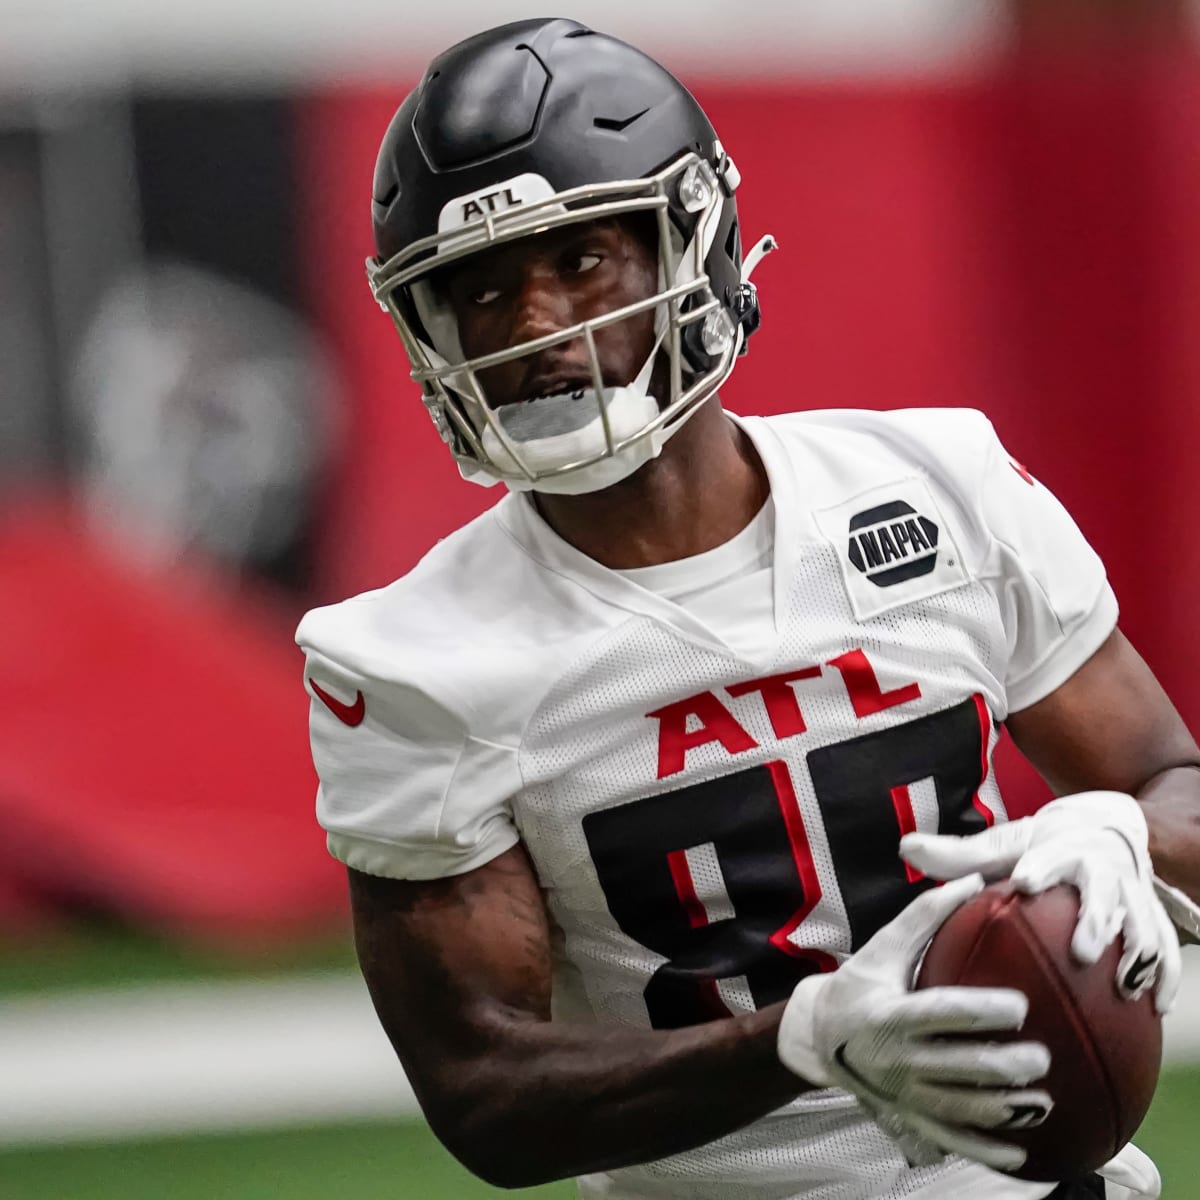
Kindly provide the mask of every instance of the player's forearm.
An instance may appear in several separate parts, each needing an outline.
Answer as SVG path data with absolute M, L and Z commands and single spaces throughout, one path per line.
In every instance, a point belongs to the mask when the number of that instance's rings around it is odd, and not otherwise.
M 487 1053 L 472 1062 L 458 1113 L 446 1121 L 428 1114 L 448 1147 L 471 1169 L 499 1186 L 521 1186 L 658 1159 L 710 1142 L 754 1121 L 809 1087 L 780 1064 L 775 1045 L 782 1004 L 754 1014 L 674 1031 L 638 1032 L 516 1019 L 496 1023 Z
M 1149 829 L 1151 858 L 1156 872 L 1163 880 L 1183 890 L 1194 899 L 1200 901 L 1200 764 L 1170 768 L 1156 775 L 1138 790 L 1137 797 L 1142 805 Z

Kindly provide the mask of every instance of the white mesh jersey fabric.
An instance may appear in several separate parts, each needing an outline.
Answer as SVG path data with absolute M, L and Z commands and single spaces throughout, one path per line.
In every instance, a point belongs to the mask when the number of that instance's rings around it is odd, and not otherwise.
M 851 950 L 850 926 L 839 879 L 855 870 L 854 861 L 837 862 L 807 767 L 807 753 L 946 710 L 982 691 L 998 702 L 999 647 L 989 631 L 987 598 L 968 589 L 889 618 L 865 638 L 818 582 L 836 570 L 831 548 L 813 544 L 801 558 L 788 619 L 774 659 L 750 671 L 737 658 L 682 642 L 674 632 L 646 622 L 629 622 L 593 648 L 552 688 L 528 727 L 522 750 L 522 772 L 528 784 L 515 803 L 517 826 L 530 847 L 584 996 L 574 1006 L 600 1022 L 650 1027 L 643 989 L 666 959 L 617 929 L 592 859 L 583 822 L 601 790 L 609 802 L 635 806 L 644 797 L 677 792 L 699 782 L 728 777 L 727 803 L 737 806 L 738 775 L 757 765 L 780 760 L 788 766 L 820 891 L 819 900 L 786 939 L 794 946 L 842 960 Z M 613 1173 L 626 1195 L 710 1198 L 903 1196 L 928 1183 L 931 1173 L 909 1171 L 889 1143 L 855 1106 L 825 1092 L 799 1098 L 783 1114 L 689 1154 Z M 864 649 L 885 692 L 916 682 L 922 697 L 863 719 L 856 718 L 839 671 L 825 666 L 820 677 L 795 686 L 807 732 L 779 741 L 757 694 L 729 699 L 727 686 L 835 658 L 857 646 Z M 687 751 L 684 771 L 657 781 L 658 736 L 645 714 L 676 698 L 705 691 L 720 697 L 758 748 L 731 756 L 718 741 Z M 724 878 L 692 867 L 688 874 L 704 909 L 729 906 Z M 755 1007 L 743 971 L 720 986 L 720 998 L 735 1013 Z M 978 790 L 981 802 L 1002 817 L 1002 805 L 990 774 Z M 878 830 L 889 842 L 889 865 L 895 864 L 900 826 Z M 895 822 L 890 808 L 877 805 L 873 817 Z M 980 755 L 978 725 L 969 755 Z M 995 743 L 994 725 L 989 721 L 987 749 Z
M 466 743 L 447 735 L 443 781 L 423 758 L 420 794 L 375 795 L 361 814 L 338 772 L 351 772 L 353 733 L 313 706 L 323 745 L 324 820 L 335 855 L 376 847 L 368 869 L 408 878 L 468 869 L 521 838 L 529 850 L 560 931 L 555 1017 L 642 1029 L 701 1020 L 783 998 L 802 971 L 832 968 L 927 885 L 907 873 L 896 852 L 906 828 L 970 831 L 1006 814 L 989 766 L 998 723 L 1010 711 L 1010 680 L 1029 704 L 1084 662 L 1111 631 L 1117 611 L 1098 559 L 1050 495 L 1010 468 L 986 421 L 974 412 L 812 413 L 744 423 L 769 472 L 776 519 L 771 601 L 776 635 L 760 649 L 732 646 L 689 609 L 599 566 L 556 538 L 525 499 L 511 497 L 441 554 L 443 569 L 423 586 L 376 594 L 379 612 L 325 610 L 300 631 L 313 669 L 368 698 L 428 693 L 443 709 L 457 711 Z M 845 1094 L 811 1092 L 748 1128 L 682 1155 L 581 1180 L 583 1196 L 709 1200 L 847 1199 L 948 1194 L 1030 1198 L 1045 1192 L 959 1162 L 913 1171 Z M 454 645 L 471 649 L 450 662 L 429 629 L 412 632 L 403 614 L 419 603 L 423 621 L 455 625 Z M 391 761 L 380 749 L 371 771 L 403 778 L 407 756 L 398 738 Z M 469 788 L 459 790 L 463 744 L 486 746 Z M 489 587 L 486 604 L 462 601 Z

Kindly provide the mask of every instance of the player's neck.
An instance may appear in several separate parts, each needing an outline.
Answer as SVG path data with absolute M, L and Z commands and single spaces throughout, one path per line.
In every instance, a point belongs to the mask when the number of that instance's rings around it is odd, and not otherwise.
M 748 436 L 725 416 L 716 397 L 709 401 L 666 443 L 661 454 L 627 479 L 602 491 L 576 496 L 535 493 L 534 500 L 541 515 L 560 536 L 593 559 L 610 568 L 623 569 L 660 564 L 703 553 L 725 543 L 744 529 L 765 503 L 770 489 L 765 469 Z

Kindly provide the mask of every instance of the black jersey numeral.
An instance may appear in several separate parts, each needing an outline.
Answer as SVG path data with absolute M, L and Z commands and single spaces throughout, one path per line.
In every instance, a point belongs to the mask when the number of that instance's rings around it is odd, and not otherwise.
M 582 826 L 609 909 L 622 932 L 665 959 L 645 988 L 645 1002 L 654 1028 L 678 1028 L 730 1015 L 718 993 L 716 981 L 743 976 L 758 1007 L 786 998 L 801 977 L 837 965 L 828 951 L 796 945 L 790 938 L 822 897 L 822 885 L 786 762 L 775 761 L 587 815 Z M 914 827 L 909 786 L 930 779 L 937 796 L 940 832 L 973 833 L 991 822 L 991 814 L 977 797 L 987 769 L 989 714 L 978 695 L 942 712 L 810 752 L 807 761 L 833 864 L 833 877 L 848 915 L 853 951 L 930 884 L 898 859 L 899 835 Z M 690 863 L 698 852 L 716 860 L 732 914 L 712 921 L 699 896 Z

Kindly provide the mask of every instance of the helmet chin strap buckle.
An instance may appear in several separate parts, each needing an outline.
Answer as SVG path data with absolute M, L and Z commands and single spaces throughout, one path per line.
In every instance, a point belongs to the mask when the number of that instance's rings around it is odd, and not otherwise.
M 743 282 L 736 290 L 730 302 L 736 323 L 741 327 L 743 338 L 739 353 L 744 354 L 748 351 L 747 341 L 761 326 L 761 310 L 756 286 L 749 282 Z
M 455 445 L 455 432 L 443 409 L 442 402 L 436 394 L 424 392 L 422 396 L 422 402 L 443 442 L 449 445 Z

